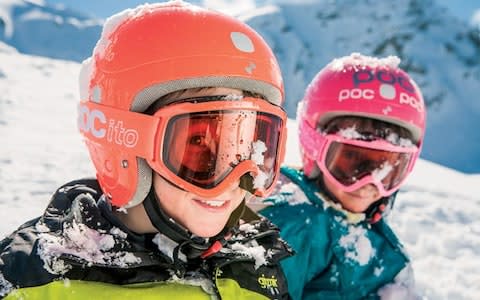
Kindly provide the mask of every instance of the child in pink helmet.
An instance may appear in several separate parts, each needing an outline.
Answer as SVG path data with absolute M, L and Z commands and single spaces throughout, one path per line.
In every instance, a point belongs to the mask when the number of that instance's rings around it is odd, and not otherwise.
M 414 166 L 423 143 L 425 127 L 425 107 L 421 92 L 410 76 L 398 67 L 400 61 L 397 57 L 377 58 L 365 56 L 356 53 L 349 56 L 335 59 L 319 72 L 306 89 L 305 95 L 298 108 L 299 140 L 303 166 L 301 170 L 283 166 L 275 193 L 262 203 L 269 206 L 260 212 L 280 227 L 282 236 L 296 251 L 296 255 L 282 262 L 293 299 L 373 299 L 393 297 L 397 299 L 411 299 L 415 297 L 408 257 L 384 217 L 392 206 L 398 190 Z

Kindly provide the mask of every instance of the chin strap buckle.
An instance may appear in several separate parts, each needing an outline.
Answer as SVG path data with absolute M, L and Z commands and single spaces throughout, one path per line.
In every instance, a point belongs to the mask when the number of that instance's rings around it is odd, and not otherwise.
M 373 215 L 370 220 L 370 223 L 373 224 L 377 222 L 381 219 L 386 208 L 386 205 L 382 203 L 383 204 L 381 204 L 377 206 L 377 210 Z
M 218 252 L 222 249 L 223 246 L 221 242 L 217 240 L 205 251 L 199 256 L 203 259 L 204 259 Z

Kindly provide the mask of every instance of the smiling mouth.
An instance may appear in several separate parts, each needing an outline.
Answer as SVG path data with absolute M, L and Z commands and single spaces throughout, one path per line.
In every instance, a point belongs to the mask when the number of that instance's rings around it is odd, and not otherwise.
M 195 202 L 201 206 L 205 208 L 217 210 L 221 210 L 227 206 L 229 201 L 227 200 L 222 201 L 216 200 L 206 200 L 194 199 Z

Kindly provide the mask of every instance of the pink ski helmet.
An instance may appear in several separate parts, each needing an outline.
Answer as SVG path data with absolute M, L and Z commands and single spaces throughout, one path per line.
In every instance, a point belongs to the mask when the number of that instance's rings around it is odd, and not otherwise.
M 420 152 L 424 137 L 426 114 L 424 102 L 421 92 L 416 84 L 407 73 L 399 68 L 400 59 L 394 55 L 381 59 L 362 55 L 358 53 L 354 53 L 349 56 L 335 59 L 320 71 L 308 86 L 303 99 L 299 104 L 297 114 L 297 120 L 299 124 L 300 147 L 305 175 L 315 177 L 319 175 L 319 170 L 315 160 L 320 150 L 309 145 L 309 141 L 315 140 L 315 136 L 303 136 L 311 132 L 322 134 L 317 130 L 323 128 L 332 119 L 341 116 L 357 116 L 375 119 L 391 123 L 405 128 L 412 134 L 413 140 Z M 304 126 L 308 126 L 314 130 L 301 130 Z

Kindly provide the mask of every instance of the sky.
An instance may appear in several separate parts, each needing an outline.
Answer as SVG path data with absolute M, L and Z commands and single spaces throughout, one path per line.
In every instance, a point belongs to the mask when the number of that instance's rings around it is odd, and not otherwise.
M 127 0 L 103 0 L 99 1 L 95 0 L 43 0 L 47 3 L 54 4 L 63 4 L 67 6 L 100 18 L 105 18 L 122 10 L 147 2 L 153 2 L 155 1 Z M 477 10 L 480 10 L 480 0 L 434 0 L 451 10 L 452 14 L 465 21 L 469 22 Z M 254 0 L 210 0 L 200 1 L 200 0 L 196 2 L 203 2 L 214 7 L 221 8 L 225 8 L 233 6 L 232 3 L 236 3 L 244 7 L 253 6 Z M 283 0 L 282 2 L 288 2 L 287 0 Z M 298 0 L 290 2 L 299 2 Z M 272 0 L 273 3 L 276 0 Z
M 4 142 L 0 148 L 0 225 L 0 240 L 24 222 L 41 214 L 55 189 L 69 181 L 95 174 L 76 126 L 76 116 L 79 63 L 19 54 L 0 43 L 0 136 Z M 421 159 L 397 196 L 395 206 L 388 219 L 411 257 L 417 285 L 417 292 L 423 296 L 423 300 L 434 300 L 453 299 L 457 300 L 478 299 L 480 292 L 480 213 L 480 175 L 467 175 Z M 296 165 L 300 163 L 295 120 L 288 120 L 289 133 L 286 158 L 286 164 Z

